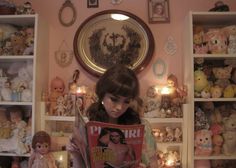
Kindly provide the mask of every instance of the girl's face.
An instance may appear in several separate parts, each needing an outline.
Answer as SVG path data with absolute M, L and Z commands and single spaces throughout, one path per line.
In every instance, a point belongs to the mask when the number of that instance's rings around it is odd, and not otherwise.
M 36 149 L 35 150 L 42 155 L 47 154 L 49 151 L 49 144 L 45 142 L 43 143 L 37 143 L 36 145 Z
M 103 105 L 110 119 L 110 121 L 116 123 L 117 119 L 126 111 L 130 104 L 131 100 L 132 99 L 128 97 L 118 96 L 107 93 L 104 97 L 103 100 Z

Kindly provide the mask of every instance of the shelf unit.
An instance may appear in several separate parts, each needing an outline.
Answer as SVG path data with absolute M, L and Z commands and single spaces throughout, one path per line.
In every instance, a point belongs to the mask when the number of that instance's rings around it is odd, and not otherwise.
M 183 168 L 187 168 L 187 127 L 188 114 L 189 106 L 188 104 L 184 104 L 182 105 L 183 107 L 182 109 L 183 113 L 183 117 L 181 118 L 145 118 L 151 125 L 151 126 L 153 129 L 158 128 L 162 128 L 168 126 L 172 127 L 173 128 L 178 127 L 182 129 L 182 141 L 180 142 L 158 142 L 157 140 L 157 146 L 158 150 L 165 152 L 169 150 L 175 150 L 179 152 L 180 153 L 181 167 Z
M 194 54 L 193 37 L 193 27 L 197 25 L 203 27 L 208 30 L 211 28 L 221 28 L 232 25 L 236 25 L 236 12 L 190 12 L 186 18 L 185 43 L 185 51 L 184 49 L 185 55 L 185 63 L 184 80 L 187 85 L 189 90 L 188 95 L 187 101 L 189 104 L 189 110 L 188 131 L 188 163 L 187 161 L 188 167 L 192 168 L 197 167 L 195 164 L 197 160 L 207 160 L 211 161 L 220 160 L 236 160 L 236 154 L 228 156 L 224 155 L 225 154 L 215 155 L 211 154 L 207 156 L 203 156 L 195 155 L 194 138 L 194 134 L 196 126 L 194 124 L 196 120 L 195 116 L 196 108 L 200 106 L 204 103 L 213 103 L 217 108 L 221 105 L 230 105 L 236 101 L 236 97 L 232 98 L 223 98 L 222 96 L 219 98 L 203 98 L 195 97 L 194 92 L 194 72 L 196 69 L 194 65 L 195 59 L 200 58 L 204 58 L 204 61 L 208 61 L 212 67 L 224 67 L 228 66 L 224 64 L 224 60 L 229 59 L 234 59 L 235 61 L 236 54 Z M 227 115 L 221 111 L 220 111 L 221 115 Z M 221 63 L 219 66 L 219 61 Z M 207 115 L 211 115 L 211 113 Z
M 29 61 L 32 66 L 32 87 L 29 88 L 32 94 L 32 98 L 30 100 L 26 101 L 21 99 L 6 101 L 1 97 L 0 104 L 0 108 L 6 108 L 14 106 L 18 106 L 24 108 L 23 119 L 26 123 L 30 116 L 32 120 L 32 124 L 30 132 L 31 136 L 34 135 L 35 131 L 39 129 L 40 125 L 39 120 L 36 120 L 36 118 L 39 118 L 38 110 L 40 109 L 39 105 L 39 101 L 41 98 L 41 90 L 47 88 L 48 78 L 48 61 L 46 61 L 48 57 L 48 27 L 46 22 L 44 22 L 42 18 L 37 14 L 33 15 L 0 15 L 0 25 L 11 25 L 17 28 L 17 30 L 25 27 L 32 27 L 34 30 L 34 34 L 33 38 L 34 42 L 33 55 L 6 55 L 4 54 L 0 55 L 0 68 L 4 73 L 14 64 L 21 64 L 25 66 Z M 0 152 L 0 156 L 9 157 L 13 156 L 22 157 L 29 157 L 29 152 L 27 153 L 20 154 L 8 151 L 8 152 Z M 6 77 L 10 80 L 17 77 L 17 74 L 11 76 L 8 74 L 5 76 L 1 76 L 0 78 Z M 3 31 L 2 34 L 7 33 Z

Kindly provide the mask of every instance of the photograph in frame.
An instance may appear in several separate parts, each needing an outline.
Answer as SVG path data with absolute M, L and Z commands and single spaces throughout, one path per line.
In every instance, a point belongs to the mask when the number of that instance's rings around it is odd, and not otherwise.
M 99 0 L 87 0 L 87 7 L 90 8 L 97 8 L 99 5 Z
M 169 4 L 169 0 L 149 0 L 148 3 L 148 9 L 149 23 L 154 23 L 169 22 L 170 20 Z

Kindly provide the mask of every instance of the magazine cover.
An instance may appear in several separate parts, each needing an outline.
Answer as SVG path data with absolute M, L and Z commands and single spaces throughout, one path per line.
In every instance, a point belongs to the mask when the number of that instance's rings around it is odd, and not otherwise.
M 80 151 L 84 160 L 84 164 L 89 168 L 135 168 L 140 163 L 141 159 L 142 148 L 144 133 L 144 125 L 138 124 L 140 125 L 119 125 L 107 123 L 92 121 L 85 121 L 83 116 L 79 114 L 75 124 L 76 125 L 74 134 L 77 134 L 79 145 Z
M 91 168 L 135 168 L 140 163 L 141 159 L 142 146 L 143 142 L 144 126 L 142 125 L 118 125 L 106 123 L 91 121 L 86 124 L 88 141 L 89 142 L 90 160 Z

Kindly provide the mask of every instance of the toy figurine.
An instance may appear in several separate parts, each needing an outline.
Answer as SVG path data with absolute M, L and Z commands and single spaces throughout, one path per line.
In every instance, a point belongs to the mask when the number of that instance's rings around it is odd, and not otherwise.
M 32 147 L 34 151 L 33 152 L 30 157 L 28 165 L 28 168 L 39 168 L 37 167 L 44 168 L 56 168 L 56 165 L 55 160 L 51 152 L 50 153 L 51 139 L 49 135 L 49 134 L 44 131 L 39 131 L 33 136 L 32 143 Z

